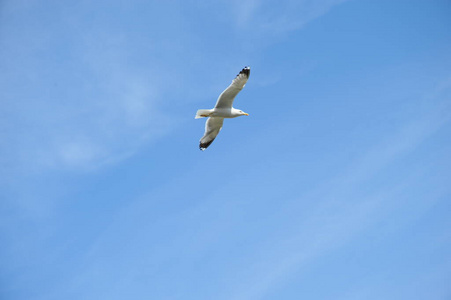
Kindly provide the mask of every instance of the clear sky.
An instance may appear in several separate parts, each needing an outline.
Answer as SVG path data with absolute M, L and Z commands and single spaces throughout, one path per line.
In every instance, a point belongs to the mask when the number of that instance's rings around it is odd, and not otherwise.
M 0 4 L 0 299 L 95 299 L 397 299 L 451 299 L 451 6 L 450 0 L 345 0 L 110 1 L 52 1 L 2 0 Z M 251 65 L 251 77 L 233 105 L 251 115 L 225 121 L 223 131 L 204 153 L 198 150 L 206 119 L 194 120 L 196 109 L 213 107 L 218 96 L 245 65 Z

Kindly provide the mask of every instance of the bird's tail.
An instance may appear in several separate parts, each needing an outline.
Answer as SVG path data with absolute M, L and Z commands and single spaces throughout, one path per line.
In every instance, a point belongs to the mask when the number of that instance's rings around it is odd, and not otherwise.
M 210 113 L 211 115 L 211 110 L 209 109 L 199 109 L 196 114 L 195 119 L 206 117 L 209 117 Z

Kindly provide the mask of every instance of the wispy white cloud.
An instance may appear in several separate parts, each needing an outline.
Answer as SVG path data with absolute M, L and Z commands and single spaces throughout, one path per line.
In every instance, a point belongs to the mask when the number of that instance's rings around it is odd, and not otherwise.
M 77 12 L 66 19 L 67 10 L 62 10 L 60 16 L 53 16 L 57 19 L 58 27 L 52 24 L 37 26 L 29 32 L 4 35 L 1 43 L 10 45 L 3 52 L 3 59 L 10 56 L 11 60 L 2 62 L 10 71 L 2 92 L 4 116 L 1 121 L 2 163 L 6 168 L 5 172 L 33 172 L 48 168 L 57 169 L 63 168 L 89 170 L 123 158 L 137 150 L 141 145 L 159 137 L 169 129 L 168 119 L 159 108 L 159 102 L 161 98 L 160 77 L 156 68 L 145 69 L 130 61 L 134 53 L 134 42 L 119 30 L 113 32 L 106 26 L 99 26 L 94 29 L 85 28 L 90 25 L 77 20 Z M 19 9 L 19 16 L 27 16 L 29 7 Z M 4 26 L 12 26 L 10 22 Z
M 328 0 L 316 1 L 312 0 L 294 1 L 251 0 L 245 1 L 234 1 L 233 7 L 235 14 L 235 20 L 238 27 L 242 29 L 246 28 L 251 28 L 262 34 L 269 35 L 278 34 L 300 29 L 308 23 L 320 17 L 330 11 L 332 8 L 349 0 Z

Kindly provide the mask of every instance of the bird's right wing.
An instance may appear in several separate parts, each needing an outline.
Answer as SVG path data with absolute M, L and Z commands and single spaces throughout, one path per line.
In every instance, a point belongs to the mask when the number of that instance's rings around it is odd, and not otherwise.
M 206 122 L 204 136 L 201 138 L 199 146 L 200 150 L 205 150 L 214 140 L 222 128 L 223 124 L 224 118 L 218 117 L 210 117 Z
M 236 96 L 244 87 L 249 77 L 250 73 L 250 67 L 244 67 L 239 73 L 228 87 L 222 92 L 218 98 L 215 108 L 231 108 L 234 100 Z

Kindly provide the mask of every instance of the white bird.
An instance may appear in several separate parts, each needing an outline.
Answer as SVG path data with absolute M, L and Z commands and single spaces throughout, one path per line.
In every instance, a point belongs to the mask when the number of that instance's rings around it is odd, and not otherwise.
M 199 147 L 203 152 L 214 140 L 222 128 L 223 124 L 224 118 L 233 118 L 244 115 L 248 116 L 249 115 L 241 110 L 231 107 L 236 96 L 244 87 L 250 75 L 250 67 L 244 67 L 235 78 L 232 82 L 219 96 L 215 106 L 213 109 L 199 109 L 196 114 L 195 119 L 206 117 L 209 117 L 206 123 L 204 136 L 201 138 Z

